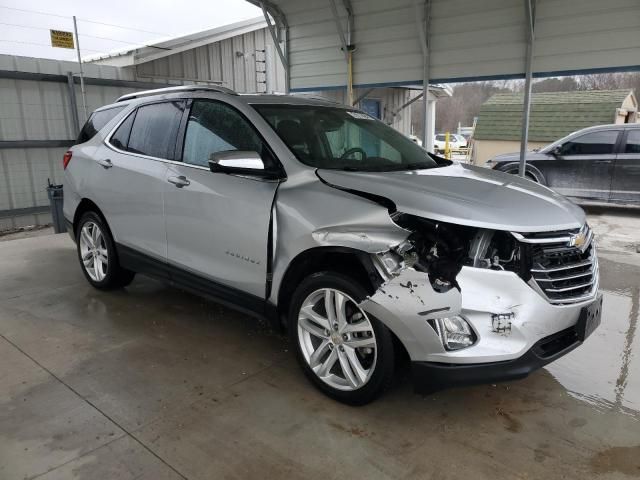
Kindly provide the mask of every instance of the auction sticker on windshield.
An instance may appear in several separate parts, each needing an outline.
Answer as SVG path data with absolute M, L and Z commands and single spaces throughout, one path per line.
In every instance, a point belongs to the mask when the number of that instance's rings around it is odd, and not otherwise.
M 358 119 L 367 120 L 374 120 L 372 117 L 362 112 L 352 111 L 347 111 L 347 115 L 348 114 L 354 118 Z

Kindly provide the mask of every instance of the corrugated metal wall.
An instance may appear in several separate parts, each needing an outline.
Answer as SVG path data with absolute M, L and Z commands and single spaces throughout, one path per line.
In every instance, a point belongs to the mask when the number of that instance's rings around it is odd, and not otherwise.
M 73 123 L 68 84 L 53 81 L 0 78 L 0 141 L 44 140 L 67 141 L 78 136 Z M 50 147 L 46 148 L 0 148 L 0 230 L 50 223 L 49 213 L 36 213 L 49 204 L 46 193 L 47 178 L 54 183 L 62 183 L 62 158 L 66 147 Z M 78 72 L 77 63 L 0 55 L 0 71 L 64 75 L 68 72 Z M 137 90 L 133 88 L 87 85 L 86 93 L 89 112 L 99 107 L 112 102 L 119 96 Z M 120 80 L 135 80 L 131 72 L 110 66 L 84 65 L 85 77 Z M 84 122 L 79 84 L 75 86 L 80 124 Z M 158 83 L 169 83 L 158 78 Z
M 265 92 L 284 92 L 284 69 L 279 59 L 268 30 L 264 28 L 225 40 L 196 48 L 137 65 L 136 69 L 139 78 L 153 78 L 160 76 L 171 78 L 222 82 L 222 85 L 242 93 Z M 368 98 L 381 100 L 383 112 L 383 120 L 405 134 L 411 133 L 411 120 L 410 109 L 405 110 L 395 116 L 391 114 L 412 97 L 408 89 L 380 88 L 371 93 Z M 314 96 L 319 96 L 341 103 L 346 103 L 346 88 L 312 92 Z M 365 91 L 355 91 L 355 99 Z M 266 74 L 260 71 L 266 64 Z M 344 57 L 340 57 L 344 66 Z
M 534 72 L 547 72 L 640 65 L 640 2 L 635 0 L 537 0 Z M 518 0 L 432 0 L 431 41 L 431 76 L 434 80 L 520 74 L 524 72 L 525 43 L 526 39 L 524 1 Z M 416 11 L 414 0 L 351 0 L 355 14 L 354 39 L 357 48 L 354 54 L 354 81 L 356 85 L 377 84 L 384 82 L 416 82 L 422 79 L 422 56 L 416 19 L 421 21 L 422 11 Z M 310 89 L 345 84 L 346 68 L 335 23 L 327 0 L 274 0 L 286 16 L 289 27 L 291 89 Z M 344 26 L 346 15 L 343 8 L 339 6 Z
M 268 30 L 264 28 L 240 35 L 218 42 L 188 50 L 159 59 L 139 64 L 136 68 L 138 77 L 143 78 L 169 77 L 179 79 L 198 80 L 219 82 L 226 87 L 242 93 L 269 92 L 284 92 L 285 88 L 284 70 L 278 57 Z
M 267 29 L 260 29 L 233 38 L 188 50 L 132 67 L 84 64 L 85 76 L 94 78 L 174 84 L 189 83 L 193 81 L 222 81 L 223 85 L 240 92 L 272 91 L 283 92 L 285 83 L 284 71 Z M 68 84 L 58 82 L 0 78 L 0 141 L 37 140 L 73 140 L 76 136 L 71 109 Z M 62 183 L 61 161 L 66 147 L 42 148 L 0 148 L 0 230 L 49 223 L 49 213 L 41 213 L 49 203 L 46 194 L 47 178 L 54 183 Z M 411 117 L 409 108 L 394 116 L 393 112 L 406 102 L 412 94 L 409 90 L 394 88 L 379 88 L 368 96 L 381 101 L 383 120 L 405 134 L 411 133 Z M 0 71 L 65 75 L 69 72 L 78 73 L 77 63 L 0 55 Z M 113 102 L 117 97 L 138 89 L 108 86 L 86 85 L 88 111 Z M 346 90 L 341 89 L 317 92 L 318 95 L 344 104 Z M 80 123 L 84 123 L 80 87 L 74 85 Z M 364 92 L 356 90 L 355 99 Z

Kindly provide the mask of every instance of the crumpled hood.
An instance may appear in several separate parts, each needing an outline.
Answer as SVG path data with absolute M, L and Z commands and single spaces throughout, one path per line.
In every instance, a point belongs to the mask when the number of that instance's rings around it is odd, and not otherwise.
M 316 172 L 322 180 L 335 187 L 369 193 L 384 197 L 394 202 L 398 211 L 430 219 L 468 226 L 519 232 L 534 232 L 558 230 L 581 227 L 586 220 L 583 210 L 562 196 L 543 186 L 517 176 L 479 167 L 456 163 L 451 166 L 421 170 L 396 172 L 348 172 L 321 169 Z

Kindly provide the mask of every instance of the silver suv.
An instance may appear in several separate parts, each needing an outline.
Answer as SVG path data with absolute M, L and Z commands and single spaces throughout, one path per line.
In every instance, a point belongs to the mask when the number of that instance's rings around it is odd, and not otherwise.
M 296 96 L 240 95 L 225 89 L 194 86 L 133 93 L 93 113 L 75 146 L 64 156 L 65 180 L 64 212 L 86 279 L 98 289 L 126 287 L 138 272 L 160 278 L 287 328 L 305 374 L 321 391 L 350 405 L 368 403 L 388 387 L 401 357 L 409 357 L 416 390 L 427 393 L 447 387 L 521 378 L 581 344 L 600 322 L 601 297 L 598 293 L 598 266 L 593 235 L 580 208 L 544 186 L 512 175 L 455 163 L 433 156 L 387 125 L 351 107 Z

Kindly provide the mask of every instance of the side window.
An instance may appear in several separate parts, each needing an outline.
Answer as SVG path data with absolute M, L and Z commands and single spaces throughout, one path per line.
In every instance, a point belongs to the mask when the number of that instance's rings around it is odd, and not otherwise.
M 252 125 L 235 109 L 223 103 L 204 100 L 196 100 L 192 106 L 187 125 L 184 143 L 183 162 L 194 165 L 207 166 L 212 153 L 224 151 L 254 151 L 260 154 L 267 168 L 273 166 L 269 152 Z
M 127 150 L 131 130 L 135 116 L 135 112 L 132 112 L 120 125 L 111 137 L 110 142 L 113 146 L 121 150 Z
M 640 129 L 636 129 L 628 131 L 624 153 L 640 153 Z
M 614 153 L 614 148 L 619 131 L 615 130 L 604 130 L 606 131 L 594 132 L 585 134 L 571 140 L 563 144 L 560 148 L 561 155 L 587 155 L 610 154 Z
M 127 147 L 127 151 L 165 159 L 173 159 L 177 134 L 181 117 L 184 109 L 184 101 L 174 101 L 145 105 L 138 108 L 131 130 Z
M 83 143 L 88 141 L 92 138 L 111 120 L 120 112 L 124 109 L 126 105 L 116 107 L 94 112 L 93 112 L 81 130 L 76 143 Z

